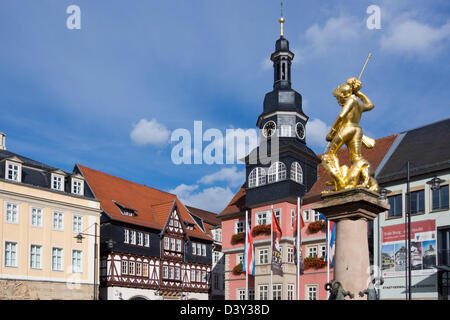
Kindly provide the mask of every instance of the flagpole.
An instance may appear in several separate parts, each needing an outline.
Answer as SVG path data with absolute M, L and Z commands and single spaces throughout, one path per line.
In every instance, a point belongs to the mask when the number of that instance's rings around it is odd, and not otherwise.
M 330 281 L 330 242 L 330 223 L 328 219 L 327 220 L 327 247 L 326 251 L 327 265 L 327 283 L 331 282 Z M 330 291 L 327 291 L 327 301 L 329 297 L 329 292 Z
M 247 248 L 248 244 L 248 210 L 246 210 L 245 221 L 245 240 L 244 251 L 245 257 L 244 263 L 247 265 L 245 266 L 246 272 L 246 300 L 249 300 L 248 285 L 248 274 L 249 270 L 247 270 L 249 265 L 248 263 L 248 259 L 249 253 L 248 255 L 249 248 Z
M 272 269 L 273 259 L 273 227 L 274 221 L 272 221 L 271 222 L 271 230 L 270 234 L 271 242 L 271 260 L 270 265 L 271 263 L 270 270 L 270 284 L 271 300 L 273 300 L 273 273 Z M 271 215 L 270 213 L 271 220 L 272 220 L 273 216 L 273 203 L 271 206 Z
M 300 257 L 299 253 L 300 247 L 300 231 L 301 233 L 300 224 L 300 210 L 301 206 L 300 201 L 300 197 L 297 197 L 297 236 L 296 234 L 297 240 L 297 246 L 296 250 L 297 250 L 296 254 L 297 264 L 297 300 L 300 300 Z

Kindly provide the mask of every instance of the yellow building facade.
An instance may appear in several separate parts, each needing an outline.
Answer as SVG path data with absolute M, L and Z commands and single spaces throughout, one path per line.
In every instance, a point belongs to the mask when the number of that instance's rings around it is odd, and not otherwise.
M 98 251 L 99 237 L 94 236 L 96 226 L 98 235 L 98 227 L 100 220 L 100 203 L 92 196 L 86 196 L 83 191 L 84 179 L 76 173 L 76 167 L 72 175 L 59 170 L 51 170 L 47 167 L 31 166 L 36 164 L 21 157 L 8 155 L 0 161 L 0 241 L 0 299 L 92 299 L 99 296 L 94 289 L 94 283 L 98 289 L 98 264 L 95 257 L 95 247 Z M 40 175 L 43 181 L 49 182 L 48 187 L 37 178 L 29 178 L 35 174 Z M 15 170 L 21 174 L 11 175 L 11 169 Z M 83 235 L 83 240 L 76 239 L 79 234 Z M 1 150 L 0 158 L 6 152 Z

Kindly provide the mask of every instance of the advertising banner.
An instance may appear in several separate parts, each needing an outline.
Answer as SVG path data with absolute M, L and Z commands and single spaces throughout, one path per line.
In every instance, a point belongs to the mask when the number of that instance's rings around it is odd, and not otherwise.
M 424 220 L 424 221 L 411 222 L 411 275 L 427 275 L 435 272 L 434 267 L 437 263 L 436 232 L 435 220 Z M 405 223 L 389 226 L 382 228 L 381 267 L 383 277 L 396 277 L 405 275 L 406 263 Z

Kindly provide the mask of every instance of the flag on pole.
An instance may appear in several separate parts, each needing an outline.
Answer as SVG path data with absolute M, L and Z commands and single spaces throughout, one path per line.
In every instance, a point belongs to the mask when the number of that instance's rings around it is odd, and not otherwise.
M 328 247 L 327 245 L 327 251 L 325 261 L 328 261 L 328 256 L 330 259 L 330 265 L 333 266 L 334 266 L 334 258 L 335 248 L 336 228 L 336 223 L 330 221 L 329 224 L 329 230 L 327 234 L 330 234 L 330 237 L 329 242 L 327 238 L 327 243 L 329 243 Z
M 276 274 L 283 275 L 282 266 L 282 259 L 280 243 L 282 234 L 281 228 L 279 224 L 278 220 L 275 215 L 273 208 L 272 211 L 272 221 L 271 225 L 272 233 L 271 231 L 272 241 L 272 253 L 271 270 Z
M 304 274 L 304 265 L 303 261 L 301 243 L 302 243 L 301 238 L 301 230 L 304 226 L 304 222 L 301 213 L 297 212 L 296 216 L 295 214 L 294 227 L 293 235 L 294 237 L 294 260 L 296 265 L 297 263 L 297 254 L 299 254 L 300 268 L 300 274 Z M 300 227 L 299 225 L 300 230 L 297 229 L 298 221 L 298 217 L 300 220 Z M 297 238 L 299 238 L 299 244 L 297 244 Z
M 248 222 L 246 225 L 246 232 L 247 234 L 246 241 L 244 249 L 244 258 L 243 271 L 249 273 L 247 274 L 255 276 L 255 261 L 254 250 L 253 239 Z

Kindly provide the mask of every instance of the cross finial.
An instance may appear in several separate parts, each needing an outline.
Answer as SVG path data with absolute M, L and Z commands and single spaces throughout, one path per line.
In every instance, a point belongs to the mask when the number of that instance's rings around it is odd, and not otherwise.
M 280 34 L 281 36 L 285 35 L 283 33 L 283 25 L 285 21 L 284 17 L 283 16 L 283 3 L 281 0 L 280 4 L 281 10 L 281 16 L 279 20 L 280 24 Z

